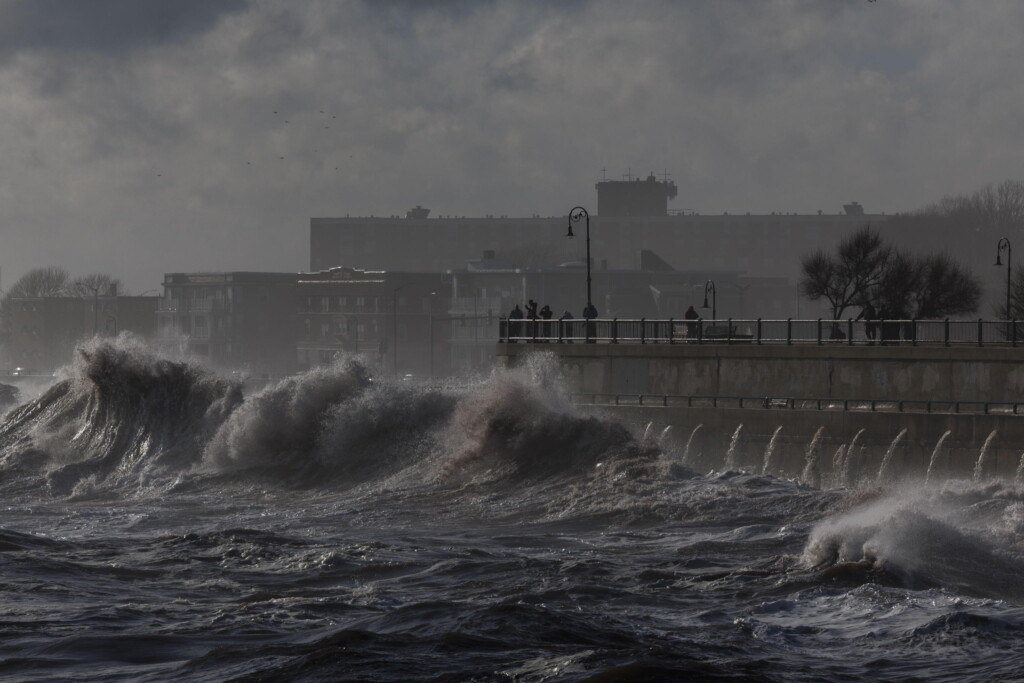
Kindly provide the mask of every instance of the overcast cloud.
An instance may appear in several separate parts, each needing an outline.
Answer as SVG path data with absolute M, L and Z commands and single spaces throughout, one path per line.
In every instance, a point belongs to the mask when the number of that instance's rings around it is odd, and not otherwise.
M 61 265 L 76 273 L 103 271 L 120 276 L 136 293 L 157 288 L 164 272 L 223 269 L 301 270 L 307 266 L 309 216 L 400 214 L 419 202 L 441 215 L 557 215 L 579 203 L 596 208 L 595 180 L 667 171 L 680 187 L 672 207 L 703 212 L 835 212 L 854 199 L 871 211 L 899 212 L 1009 178 L 1024 178 L 1021 133 L 1024 4 L 1014 0 L 926 0 L 505 1 L 177 0 L 0 0 L 0 259 L 5 287 L 32 266 Z

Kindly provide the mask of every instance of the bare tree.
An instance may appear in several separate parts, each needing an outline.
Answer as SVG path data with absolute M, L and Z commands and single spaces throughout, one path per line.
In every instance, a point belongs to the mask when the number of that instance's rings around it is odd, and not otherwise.
M 912 312 L 912 294 L 921 287 L 923 262 L 902 250 L 894 249 L 885 265 L 878 285 L 868 295 L 880 316 L 892 319 L 907 319 L 915 317 Z
M 925 257 L 919 261 L 917 286 L 909 292 L 913 305 L 912 316 L 919 318 L 937 318 L 976 311 L 981 297 L 982 288 L 978 278 L 947 254 L 937 253 Z
M 824 298 L 831 304 L 833 319 L 839 319 L 847 307 L 864 304 L 881 281 L 884 269 L 890 258 L 893 249 L 884 242 L 878 232 L 869 225 L 865 225 L 840 242 L 834 255 L 820 249 L 802 259 L 803 276 L 799 285 L 802 294 L 813 300 Z
M 29 271 L 16 281 L 5 294 L 4 301 L 16 298 L 68 296 L 71 279 L 69 273 L 63 268 L 51 266 L 52 267 L 37 268 Z
M 100 273 L 94 273 L 77 277 L 69 284 L 69 290 L 75 295 L 83 297 L 87 296 L 110 295 L 116 295 L 121 289 L 121 284 L 120 280 L 108 274 Z
M 934 318 L 977 310 L 982 288 L 977 277 L 945 253 L 918 256 L 886 244 L 877 231 L 866 225 L 841 242 L 834 255 L 820 250 L 803 258 L 803 278 L 800 283 L 801 292 L 813 300 L 824 298 L 830 302 L 835 320 L 839 319 L 848 306 L 864 306 L 870 302 L 884 317 L 893 319 Z

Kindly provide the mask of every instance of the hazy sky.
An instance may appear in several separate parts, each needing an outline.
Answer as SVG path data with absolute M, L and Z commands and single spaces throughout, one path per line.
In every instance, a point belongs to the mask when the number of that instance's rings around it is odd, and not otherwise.
M 1024 177 L 1023 3 L 1018 0 L 691 0 L 541 1 L 506 0 L 0 0 L 0 263 L 5 287 L 32 266 L 61 265 L 78 274 L 101 270 L 121 277 L 135 293 L 158 287 L 163 272 L 220 269 L 301 270 L 307 266 L 309 216 L 402 214 L 418 202 L 443 215 L 557 215 L 581 203 L 596 210 L 595 180 L 668 171 L 680 190 L 671 207 L 706 212 L 836 212 L 853 199 L 870 211 L 901 211 L 1007 179 Z

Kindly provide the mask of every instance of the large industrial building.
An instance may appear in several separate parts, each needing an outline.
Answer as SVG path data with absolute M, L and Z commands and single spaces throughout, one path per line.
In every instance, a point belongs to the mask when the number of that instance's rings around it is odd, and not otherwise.
M 740 272 L 749 277 L 788 278 L 795 288 L 802 254 L 811 249 L 832 247 L 842 236 L 867 223 L 877 224 L 887 220 L 883 214 L 866 214 L 855 201 L 832 213 L 751 215 L 739 214 L 703 215 L 690 212 L 670 212 L 667 201 L 677 195 L 675 183 L 649 176 L 644 179 L 597 182 L 597 212 L 590 217 L 591 259 L 595 270 L 639 270 L 641 250 L 652 250 L 679 270 L 727 270 Z M 374 269 L 436 272 L 463 268 L 465 263 L 491 250 L 520 268 L 552 267 L 561 261 L 585 259 L 585 226 L 574 226 L 575 240 L 566 239 L 567 215 L 528 218 L 443 216 L 431 217 L 428 210 L 418 206 L 403 217 L 313 217 L 310 223 L 310 269 L 315 271 L 343 265 Z

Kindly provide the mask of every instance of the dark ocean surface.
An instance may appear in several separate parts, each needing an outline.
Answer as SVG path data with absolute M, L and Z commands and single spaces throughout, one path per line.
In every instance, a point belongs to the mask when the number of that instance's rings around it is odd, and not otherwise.
M 672 681 L 1024 680 L 1024 489 L 1007 480 L 914 482 L 821 490 L 793 480 L 729 470 L 690 471 L 681 452 L 607 418 L 582 414 L 565 399 L 549 360 L 459 386 L 433 387 L 374 380 L 358 362 L 346 361 L 246 394 L 238 383 L 192 364 L 161 359 L 131 340 L 90 344 L 53 384 L 5 415 L 0 426 L 0 680 Z

